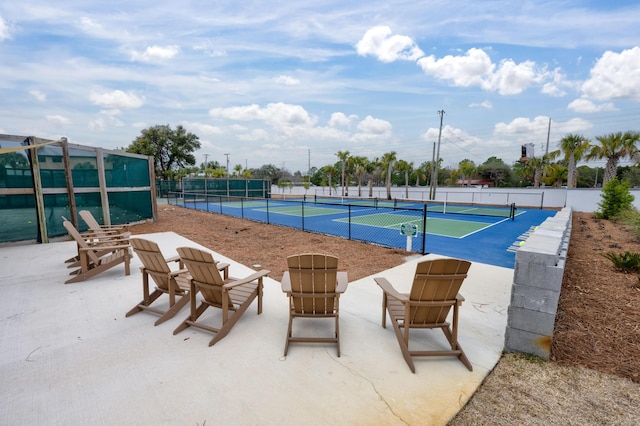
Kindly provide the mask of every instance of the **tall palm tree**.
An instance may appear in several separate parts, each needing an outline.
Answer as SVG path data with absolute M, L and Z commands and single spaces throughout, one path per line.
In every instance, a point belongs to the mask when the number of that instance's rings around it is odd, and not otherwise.
M 409 181 L 409 175 L 413 170 L 413 162 L 410 163 L 404 160 L 399 160 L 396 165 L 396 170 L 400 172 L 404 173 L 405 179 L 405 193 L 406 191 L 405 198 L 408 199 L 409 197 L 408 191 Z
M 345 170 L 347 159 L 348 159 L 350 154 L 349 151 L 337 151 L 339 152 L 335 155 L 340 159 L 341 165 L 341 174 L 342 178 L 341 182 L 342 190 L 342 196 L 345 196 Z
M 640 138 L 640 133 L 632 131 L 628 131 L 624 133 L 619 132 L 597 137 L 596 138 L 600 145 L 592 145 L 585 157 L 588 161 L 594 159 L 607 159 L 603 181 L 603 185 L 613 178 L 616 177 L 618 162 L 625 158 L 636 158 L 640 151 L 636 145 Z
M 567 188 L 575 188 L 577 185 L 577 181 L 578 173 L 577 164 L 583 157 L 590 146 L 590 140 L 586 138 L 582 135 L 570 133 L 562 138 L 559 144 L 561 150 L 564 155 L 564 159 L 567 165 L 568 170 L 567 177 Z
M 361 181 L 363 176 L 367 170 L 367 163 L 369 163 L 368 159 L 363 156 L 355 156 L 349 158 L 353 163 L 353 174 L 356 179 L 358 188 L 358 197 L 361 197 Z
M 327 176 L 328 180 L 329 192 L 329 196 L 333 195 L 332 194 L 331 189 L 332 191 L 332 177 L 336 174 L 336 170 L 334 165 L 329 165 L 322 167 L 320 170 Z
M 369 199 L 373 197 L 373 192 L 374 180 L 381 171 L 381 167 L 380 163 L 379 158 L 376 157 L 373 161 L 368 161 L 365 166 L 366 172 L 368 175 Z
M 532 171 L 534 182 L 534 188 L 539 188 L 542 181 L 543 174 L 545 174 L 549 167 L 549 155 L 544 155 L 541 157 L 536 157 L 528 158 L 525 163 L 526 167 Z
M 234 172 L 233 176 L 236 177 L 240 176 L 240 174 L 242 170 L 242 165 L 240 164 L 238 164 L 234 166 Z
M 387 196 L 387 200 L 391 200 L 391 176 L 394 165 L 397 159 L 397 155 L 395 151 L 392 151 L 387 153 L 383 154 L 381 161 L 382 168 L 386 173 L 386 183 L 385 181 Z

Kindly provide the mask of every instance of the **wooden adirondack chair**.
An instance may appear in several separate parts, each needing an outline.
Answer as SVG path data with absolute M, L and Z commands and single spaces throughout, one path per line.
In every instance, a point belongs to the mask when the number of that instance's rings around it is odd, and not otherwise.
M 284 273 L 281 284 L 283 290 L 289 298 L 289 319 L 287 335 L 284 352 L 286 357 L 290 342 L 323 343 L 335 343 L 337 348 L 337 356 L 340 357 L 339 314 L 339 296 L 345 292 L 348 284 L 348 277 L 346 272 L 338 272 L 338 258 L 328 255 L 311 253 L 291 256 L 287 258 L 289 270 Z M 335 318 L 335 329 L 334 336 L 328 337 L 293 336 L 293 318 Z
M 456 356 L 472 372 L 472 366 L 458 342 L 458 311 L 464 299 L 458 292 L 466 276 L 471 263 L 467 261 L 455 259 L 437 259 L 418 263 L 411 290 L 409 294 L 405 294 L 397 292 L 386 278 L 375 278 L 376 283 L 383 289 L 382 326 L 386 328 L 386 314 L 388 313 L 404 358 L 412 372 L 415 373 L 415 367 L 412 360 L 412 356 Z M 443 350 L 423 351 L 409 350 L 409 331 L 413 328 L 431 329 L 440 328 L 448 341 L 449 349 Z M 447 316 L 453 307 L 452 323 L 447 322 Z
M 78 213 L 85 223 L 87 224 L 88 228 L 87 234 L 94 234 L 99 237 L 115 234 L 120 234 L 126 232 L 128 228 L 126 226 L 116 225 L 101 225 L 95 218 L 89 210 L 82 210 Z
M 209 345 L 210 347 L 227 335 L 231 329 L 250 305 L 254 299 L 258 298 L 258 314 L 262 313 L 263 278 L 271 271 L 263 270 L 254 273 L 244 278 L 222 277 L 211 253 L 195 248 L 183 247 L 177 249 L 181 262 L 185 265 L 191 276 L 190 285 L 190 314 L 174 331 L 174 335 L 191 326 L 211 332 L 215 334 Z M 218 328 L 198 322 L 198 318 L 203 314 L 208 307 L 214 307 L 222 310 L 222 325 Z M 200 305 L 196 307 L 196 295 L 199 291 L 202 298 Z
M 128 235 L 122 238 L 117 238 L 95 239 L 88 240 L 84 238 L 71 222 L 64 220 L 63 225 L 70 236 L 77 243 L 78 251 L 78 260 L 71 263 L 68 268 L 77 267 L 79 268 L 71 272 L 74 277 L 66 281 L 65 284 L 83 281 L 94 276 L 119 264 L 124 263 L 126 276 L 130 274 L 130 262 L 131 256 L 130 245 Z

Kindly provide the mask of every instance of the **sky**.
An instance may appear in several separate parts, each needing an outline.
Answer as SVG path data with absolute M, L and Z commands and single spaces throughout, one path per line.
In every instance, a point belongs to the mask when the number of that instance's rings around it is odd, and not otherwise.
M 72 143 L 115 149 L 129 146 L 143 129 L 157 125 L 182 126 L 199 137 L 202 147 L 195 153 L 198 165 L 206 160 L 255 169 L 269 163 L 293 173 L 338 162 L 338 151 L 374 159 L 390 151 L 417 167 L 439 153 L 443 166 L 455 168 L 465 158 L 480 164 L 494 156 L 511 165 L 520 158 L 522 144 L 533 144 L 535 156 L 557 149 L 560 138 L 573 132 L 591 139 L 614 132 L 640 129 L 640 3 L 632 1 L 383 0 L 218 1 L 148 1 L 24 0 L 0 3 L 0 133 L 55 139 L 65 137 Z

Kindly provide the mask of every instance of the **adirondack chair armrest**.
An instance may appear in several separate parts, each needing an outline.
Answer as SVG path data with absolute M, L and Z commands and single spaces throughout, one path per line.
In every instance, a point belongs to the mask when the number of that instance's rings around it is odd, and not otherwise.
M 270 270 L 263 269 L 248 276 L 244 278 L 238 279 L 223 285 L 223 288 L 228 289 L 241 285 L 249 283 L 258 279 L 262 278 L 270 273 Z
M 281 287 L 283 292 L 289 294 L 292 292 L 291 283 L 290 278 L 289 271 L 285 271 L 282 278 L 281 283 Z
M 87 245 L 92 249 L 103 249 L 108 247 L 106 246 L 117 246 L 120 248 L 126 246 L 130 246 L 130 242 L 129 238 L 114 238 L 112 239 L 101 239 L 93 241 L 86 241 Z
M 119 250 L 124 248 L 128 248 L 129 247 L 128 243 L 127 245 L 121 244 L 123 245 L 96 245 L 88 247 L 78 247 L 78 250 L 87 252 L 91 251 L 102 250 Z
M 348 284 L 348 273 L 345 271 L 340 271 L 342 272 L 337 272 L 337 284 L 335 292 L 338 293 L 343 293 L 346 291 Z
M 387 295 L 394 298 L 401 302 L 408 302 L 409 300 L 408 295 L 404 294 L 398 292 L 386 278 L 380 277 L 376 277 L 378 278 L 374 278 L 375 281 Z
M 456 296 L 456 300 L 458 305 L 460 305 L 463 301 L 464 303 L 465 299 L 462 295 L 458 293 Z
M 218 261 L 216 262 L 216 266 L 218 270 L 223 272 L 223 277 L 224 279 L 228 279 L 229 277 L 229 266 L 231 266 L 227 263 L 223 263 Z
M 169 272 L 169 276 L 173 278 L 174 277 L 184 274 L 186 274 L 188 273 L 188 269 L 184 268 L 185 269 L 181 269 L 174 271 Z
M 86 236 L 92 236 L 105 235 L 109 236 L 114 235 L 118 235 L 122 233 L 120 230 L 111 229 L 97 230 L 89 229 L 81 233 L 81 235 Z

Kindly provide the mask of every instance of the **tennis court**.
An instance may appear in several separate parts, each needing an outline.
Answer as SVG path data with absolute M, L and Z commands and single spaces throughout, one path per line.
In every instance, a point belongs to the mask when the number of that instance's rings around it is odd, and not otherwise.
M 200 195 L 190 199 L 186 196 L 182 199 L 168 200 L 171 204 L 278 225 L 396 248 L 404 249 L 409 246 L 407 238 L 411 238 L 411 251 L 422 253 L 436 253 L 513 269 L 515 257 L 513 245 L 528 229 L 541 223 L 548 217 L 553 216 L 555 211 L 532 209 L 520 210 L 514 205 L 497 206 L 485 205 L 468 205 L 432 202 L 428 203 L 394 200 L 302 198 L 290 199 L 237 199 L 225 201 L 218 198 L 212 201 Z M 400 229 L 415 229 L 415 236 L 408 235 Z

